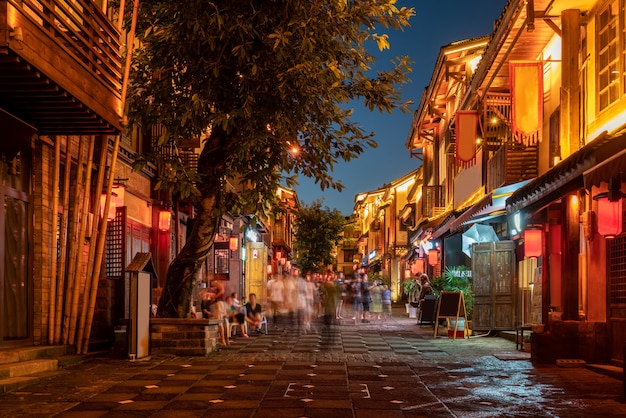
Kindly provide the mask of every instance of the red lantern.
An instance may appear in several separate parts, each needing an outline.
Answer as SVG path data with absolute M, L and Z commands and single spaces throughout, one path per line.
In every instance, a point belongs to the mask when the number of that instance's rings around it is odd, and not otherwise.
M 529 258 L 536 258 L 542 255 L 543 247 L 543 233 L 541 229 L 527 229 L 523 232 L 524 242 L 524 248 L 525 256 Z
M 282 258 L 282 253 L 280 251 L 276 251 L 276 259 L 279 260 Z
M 437 249 L 433 249 L 428 252 L 428 264 L 431 266 L 436 266 L 439 262 L 439 252 Z
M 170 229 L 171 217 L 171 212 L 168 210 L 161 210 L 159 214 L 159 230 L 162 231 L 167 231 Z
M 598 205 L 597 213 L 598 233 L 608 238 L 613 238 L 622 232 L 622 199 L 620 198 L 614 201 L 609 200 L 608 196 L 597 199 Z
M 419 273 L 423 273 L 425 270 L 425 260 L 423 259 L 416 259 L 411 266 L 411 272 L 414 276 L 415 275 Z
M 229 242 L 229 247 L 230 251 L 237 251 L 239 243 L 239 240 L 237 236 L 232 236 L 234 237 L 230 237 Z

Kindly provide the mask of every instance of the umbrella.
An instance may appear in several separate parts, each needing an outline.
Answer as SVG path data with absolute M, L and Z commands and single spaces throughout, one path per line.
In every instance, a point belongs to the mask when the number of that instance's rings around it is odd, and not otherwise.
M 493 228 L 489 225 L 475 224 L 462 234 L 462 251 L 471 258 L 472 248 L 472 244 L 480 242 L 494 242 L 499 241 L 499 239 Z

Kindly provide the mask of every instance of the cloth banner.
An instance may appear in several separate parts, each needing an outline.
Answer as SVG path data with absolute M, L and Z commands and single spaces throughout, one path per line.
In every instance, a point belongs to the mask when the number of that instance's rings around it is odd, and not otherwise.
M 470 165 L 475 161 L 476 153 L 476 134 L 478 119 L 478 112 L 474 110 L 470 111 L 457 111 L 455 116 L 456 136 L 456 163 L 460 166 L 466 166 Z
M 536 144 L 541 141 L 541 135 L 543 120 L 543 61 L 532 61 L 530 62 L 514 62 L 509 65 L 510 73 L 509 73 L 511 97 L 511 126 L 513 137 L 519 142 L 527 146 Z

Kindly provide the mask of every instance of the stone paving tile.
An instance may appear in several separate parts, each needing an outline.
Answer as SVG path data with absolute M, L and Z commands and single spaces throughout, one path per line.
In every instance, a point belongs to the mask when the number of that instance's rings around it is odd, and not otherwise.
M 362 418 L 412 417 L 561 416 L 626 416 L 622 382 L 584 369 L 560 369 L 554 366 L 535 366 L 519 356 L 513 343 L 496 338 L 450 340 L 445 337 L 432 338 L 432 328 L 417 327 L 412 320 L 396 316 L 384 324 L 349 324 L 334 328 L 332 344 L 322 335 L 310 334 L 298 337 L 297 332 L 272 330 L 269 335 L 252 336 L 248 339 L 237 338 L 230 347 L 206 358 L 156 357 L 136 362 L 104 359 L 73 367 L 61 376 L 37 383 L 21 391 L 0 396 L 0 416 L 81 417 L 183 417 L 200 416 L 226 418 L 253 417 Z

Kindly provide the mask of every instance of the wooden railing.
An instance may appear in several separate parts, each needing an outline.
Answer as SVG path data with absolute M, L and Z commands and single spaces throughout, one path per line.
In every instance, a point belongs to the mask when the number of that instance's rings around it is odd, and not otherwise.
M 526 147 L 521 144 L 510 141 L 503 145 L 492 155 L 487 164 L 487 190 L 493 190 L 504 185 L 534 178 L 538 175 L 538 146 L 532 146 Z
M 431 217 L 440 215 L 443 211 L 445 207 L 445 203 L 443 194 L 442 190 L 442 186 L 423 186 L 422 205 L 422 217 Z
M 94 74 L 119 97 L 121 93 L 121 72 L 120 35 L 117 30 L 100 9 L 96 3 L 88 0 L 7 0 L 13 7 L 23 13 L 31 22 L 37 26 L 60 47 L 88 71 Z

